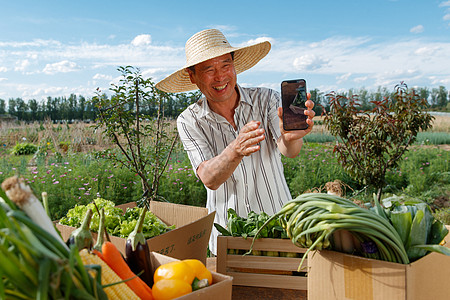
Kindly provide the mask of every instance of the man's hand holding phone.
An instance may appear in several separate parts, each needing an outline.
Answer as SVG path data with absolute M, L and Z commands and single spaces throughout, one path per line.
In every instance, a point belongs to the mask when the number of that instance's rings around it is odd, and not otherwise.
M 294 158 L 299 154 L 303 144 L 302 138 L 311 132 L 314 123 L 312 119 L 315 115 L 315 112 L 313 111 L 314 103 L 310 99 L 311 95 L 307 92 L 307 99 L 304 106 L 305 108 L 303 112 L 304 116 L 304 120 L 302 122 L 305 124 L 301 127 L 306 127 L 306 129 L 290 130 L 286 130 L 286 124 L 283 124 L 284 117 L 283 116 L 283 107 L 279 107 L 277 112 L 279 119 L 279 126 L 281 134 L 277 142 L 278 148 L 283 155 L 290 158 Z
M 285 127 L 283 123 L 283 108 L 281 107 L 278 108 L 278 113 L 280 128 L 281 133 L 284 139 L 288 142 L 300 139 L 307 135 L 312 129 L 314 124 L 313 117 L 315 116 L 315 112 L 313 110 L 314 102 L 310 100 L 311 95 L 307 92 L 307 100 L 305 103 L 306 109 L 304 113 L 307 117 L 306 121 L 308 128 L 300 130 L 290 130 L 288 131 L 284 129 Z

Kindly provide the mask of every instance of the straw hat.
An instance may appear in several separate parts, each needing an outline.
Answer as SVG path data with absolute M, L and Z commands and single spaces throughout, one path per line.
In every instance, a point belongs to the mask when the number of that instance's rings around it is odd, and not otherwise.
M 258 63 L 261 59 L 267 55 L 272 45 L 267 41 L 253 45 L 244 47 L 232 47 L 222 33 L 216 29 L 209 29 L 198 32 L 187 41 L 185 46 L 186 58 L 186 66 L 170 75 L 156 84 L 156 88 L 163 91 L 175 93 L 188 91 L 198 89 L 197 85 L 191 83 L 188 72 L 186 69 L 190 67 L 213 58 L 221 56 L 229 53 L 234 52 L 234 62 L 235 70 L 237 74 L 249 69 Z

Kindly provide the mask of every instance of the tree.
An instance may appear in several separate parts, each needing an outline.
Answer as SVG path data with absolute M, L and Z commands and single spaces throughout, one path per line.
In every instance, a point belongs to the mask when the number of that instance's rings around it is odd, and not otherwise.
M 423 111 L 427 106 L 426 100 L 418 96 L 413 89 L 411 92 L 403 82 L 395 87 L 395 92 L 390 98 L 386 97 L 379 101 L 372 101 L 374 108 L 370 110 L 361 111 L 356 97 L 348 99 L 341 96 L 337 96 L 333 93 L 329 94 L 331 107 L 325 118 L 324 123 L 332 135 L 340 138 L 334 149 L 338 156 L 339 161 L 347 173 L 356 180 L 364 184 L 375 187 L 378 191 L 378 202 L 381 198 L 382 190 L 386 183 L 385 178 L 388 169 L 397 167 L 400 157 L 405 153 L 410 145 L 414 142 L 419 131 L 430 129 L 433 116 Z
M 17 116 L 16 105 L 16 100 L 12 98 L 11 97 L 8 101 L 8 113 L 13 116 Z
M 327 102 L 326 104 L 323 98 L 323 93 L 321 92 L 317 89 L 313 89 L 309 91 L 309 92 L 311 96 L 310 100 L 314 102 L 314 108 L 313 110 L 315 111 L 316 115 L 322 115 L 325 111 L 327 108 Z
M 29 119 L 30 120 L 39 120 L 38 112 L 39 106 L 38 102 L 34 99 L 32 99 L 28 101 L 28 105 L 31 115 Z
M 437 95 L 437 105 L 439 108 L 443 108 L 446 107 L 448 100 L 447 95 L 448 97 L 448 93 L 444 86 L 440 86 Z
M 440 88 L 433 88 L 431 92 L 431 100 L 430 102 L 432 107 L 435 108 L 445 108 L 447 104 L 448 100 L 448 94 L 446 89 L 442 86 L 438 87 Z
M 68 99 L 67 101 L 68 103 L 68 120 L 72 120 L 76 119 L 77 98 L 78 97 L 74 94 L 71 94 Z
M 427 102 L 430 96 L 430 91 L 429 89 L 425 87 L 426 88 L 418 88 L 418 95 L 422 98 L 427 100 Z
M 62 97 L 59 102 L 58 104 L 58 108 L 59 112 L 58 117 L 60 120 L 70 120 L 70 110 L 68 102 L 66 98 L 67 97 Z
M 377 89 L 377 90 L 374 95 L 374 101 L 378 102 L 382 101 L 383 98 L 385 98 L 389 97 L 390 94 L 386 88 L 384 87 L 379 86 Z
M 6 103 L 4 99 L 0 99 L 0 114 L 5 114 L 6 112 Z
M 28 106 L 22 98 L 16 98 L 16 104 L 17 116 L 19 120 L 26 120 L 27 122 L 27 116 Z
M 366 110 L 370 109 L 371 108 L 369 96 L 369 92 L 364 88 L 362 88 L 358 93 L 359 99 L 361 102 L 361 109 Z
M 174 104 L 174 108 L 170 117 L 174 119 L 185 109 L 190 105 L 194 103 L 199 100 L 201 96 L 201 92 L 199 90 L 197 91 L 186 93 L 180 93 L 176 94 L 171 98 L 175 98 L 173 102 Z
M 163 107 L 170 95 L 156 89 L 153 82 L 149 79 L 143 79 L 139 69 L 128 66 L 117 69 L 123 74 L 119 84 L 113 84 L 110 89 L 114 94 L 110 99 L 98 89 L 92 102 L 98 110 L 99 116 L 96 128 L 101 130 L 115 142 L 123 156 L 108 156 L 112 160 L 135 173 L 140 177 L 144 193 L 144 199 L 154 200 L 158 198 L 159 181 L 168 163 L 172 151 L 178 136 L 176 132 L 170 134 L 167 129 L 169 125 L 165 119 Z M 151 107 L 158 107 L 156 118 L 152 118 L 142 112 Z
M 86 107 L 86 101 L 85 97 L 81 96 L 80 95 L 78 102 L 78 106 L 77 113 L 75 118 L 79 120 L 83 120 L 85 119 L 84 115 Z
M 52 104 L 52 98 L 49 96 L 48 96 L 44 105 L 44 118 L 50 118 L 51 120 Z

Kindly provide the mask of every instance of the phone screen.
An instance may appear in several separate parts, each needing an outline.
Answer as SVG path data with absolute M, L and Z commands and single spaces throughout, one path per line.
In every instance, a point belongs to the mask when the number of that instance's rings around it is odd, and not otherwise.
M 283 126 L 284 130 L 303 130 L 308 128 L 308 124 L 306 123 L 307 117 L 304 113 L 306 109 L 307 94 L 306 85 L 306 81 L 303 79 L 298 79 L 296 80 L 286 80 L 282 82 L 281 87 L 282 104 L 283 112 Z

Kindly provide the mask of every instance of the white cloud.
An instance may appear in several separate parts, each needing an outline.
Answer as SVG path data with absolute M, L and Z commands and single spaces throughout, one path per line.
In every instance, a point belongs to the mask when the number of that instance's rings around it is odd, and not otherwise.
M 425 46 L 423 47 L 421 47 L 414 51 L 414 54 L 422 56 L 431 56 L 435 54 L 439 49 L 440 48 Z
M 416 84 L 422 86 L 430 86 L 432 82 L 427 78 L 431 74 L 435 74 L 440 81 L 450 77 L 450 72 L 448 68 L 450 61 L 450 42 L 435 42 L 416 38 L 379 42 L 372 41 L 366 38 L 351 38 L 337 36 L 309 44 L 301 41 L 293 42 L 276 42 L 268 56 L 249 71 L 251 75 L 263 73 L 277 73 L 281 77 L 289 77 L 299 74 L 307 78 L 316 78 L 315 87 L 320 88 L 320 85 L 327 86 L 323 82 L 330 81 L 336 83 L 331 90 L 355 87 L 355 83 L 364 83 L 366 88 L 376 88 L 380 85 L 390 87 L 403 80 L 409 84 Z M 352 74 L 348 81 L 338 84 L 335 79 L 346 74 Z M 294 68 L 293 63 L 293 57 L 297 57 Z
M 14 70 L 17 71 L 21 72 L 25 71 L 30 64 L 29 60 L 27 59 L 21 59 L 23 60 L 19 60 L 16 62 Z
M 236 46 L 243 47 L 253 45 L 267 41 L 268 41 L 272 44 L 274 43 L 274 39 L 273 39 L 269 37 L 257 37 L 259 38 L 249 40 L 245 42 L 238 45 Z
M 339 84 L 348 80 L 352 74 L 351 73 L 347 73 L 345 74 L 344 74 L 340 76 L 337 77 L 336 80 L 337 78 L 337 83 Z
M 0 82 L 6 81 L 9 79 L 7 78 L 0 78 Z
M 6 72 L 9 70 L 7 68 L 2 66 L 1 68 L 0 66 L 0 72 Z
M 92 79 L 97 80 L 111 80 L 114 78 L 110 75 L 100 74 L 98 73 L 94 75 Z
M 232 37 L 240 36 L 241 35 L 235 32 L 239 29 L 238 28 L 237 26 L 229 25 L 207 25 L 206 28 L 212 28 L 217 29 L 223 33 L 227 38 Z
M 66 73 L 74 71 L 78 70 L 77 69 L 77 65 L 75 62 L 67 61 L 69 60 L 65 60 L 59 62 L 50 64 L 46 64 L 42 72 L 46 74 L 52 75 L 56 73 Z
M 45 84 L 16 84 L 15 89 L 20 92 L 19 96 L 25 99 L 29 99 L 33 98 L 39 100 L 37 99 L 42 99 L 48 96 L 54 97 L 63 95 L 78 94 L 87 97 L 93 96 L 94 92 L 94 89 L 84 86 L 49 85 L 44 83 Z
M 450 78 L 446 78 L 442 79 L 439 79 L 433 82 L 434 84 L 441 85 L 449 85 L 450 83 Z
M 164 73 L 166 70 L 163 68 L 151 68 L 143 70 L 142 71 L 142 76 L 145 78 L 152 77 L 152 78 L 156 77 L 160 77 L 160 75 Z
M 328 64 L 328 60 L 320 57 L 314 54 L 306 54 L 301 56 L 294 59 L 293 64 L 296 70 L 303 71 L 311 71 L 319 69 L 327 65 Z
M 0 42 L 0 47 L 3 48 L 10 48 L 8 47 L 14 48 L 31 47 L 29 48 L 36 47 L 48 47 L 61 46 L 61 43 L 58 41 L 50 40 L 34 39 L 33 41 L 29 42 L 20 42 L 16 41 L 10 42 Z
M 368 80 L 370 78 L 367 76 L 360 76 L 362 77 L 358 77 L 354 79 L 354 82 L 358 83 L 363 82 Z
M 445 21 L 450 21 L 450 1 L 444 1 L 439 4 L 439 7 L 444 7 L 445 9 L 444 8 L 445 12 L 445 16 L 444 14 L 443 19 Z M 448 24 L 449 26 L 450 24 L 450 23 Z
M 412 33 L 420 33 L 424 32 L 424 26 L 422 25 L 418 25 L 416 26 L 411 28 L 410 31 Z
M 151 36 L 147 34 L 143 34 L 136 36 L 131 43 L 132 45 L 137 47 L 142 46 L 147 46 L 151 44 Z
M 267 39 L 272 42 L 272 49 L 268 56 L 251 69 L 240 76 L 241 84 L 255 85 L 250 82 L 263 82 L 268 86 L 280 87 L 277 80 L 301 75 L 313 82 L 312 78 L 318 78 L 311 88 L 319 88 L 333 86 L 333 90 L 355 87 L 355 83 L 363 83 L 368 88 L 375 88 L 379 85 L 392 86 L 403 80 L 410 84 L 425 86 L 434 82 L 442 84 L 450 77 L 448 66 L 450 62 L 450 43 L 414 38 L 398 40 L 387 40 L 379 42 L 367 37 L 352 37 L 336 36 L 310 43 L 303 41 L 284 41 L 265 36 L 245 41 L 242 45 L 254 44 Z M 131 65 L 141 69 L 144 77 L 151 77 L 156 82 L 185 64 L 184 44 L 174 47 L 164 46 L 159 43 L 154 43 L 149 39 L 137 37 L 133 40 L 138 47 L 130 43 L 121 44 L 71 43 L 65 44 L 54 41 L 10 42 L 9 47 L 3 47 L 0 41 L 0 61 L 3 72 L 14 70 L 23 71 L 24 75 L 32 74 L 36 79 L 39 73 L 52 74 L 59 72 L 70 72 L 76 70 L 80 76 L 68 77 L 39 78 L 39 85 L 28 84 L 20 90 L 15 83 L 28 83 L 28 77 L 21 74 L 15 77 L 8 75 L 8 86 L 4 80 L 1 85 L 2 92 L 7 91 L 7 97 L 27 96 L 39 97 L 67 95 L 73 92 L 69 84 L 78 86 L 74 93 L 88 95 L 97 89 L 97 81 L 102 89 L 108 90 L 110 81 L 114 81 L 118 73 L 116 69 L 120 66 Z M 341 79 L 342 84 L 336 83 L 336 78 Z M 268 76 L 273 79 L 274 83 L 269 82 Z

